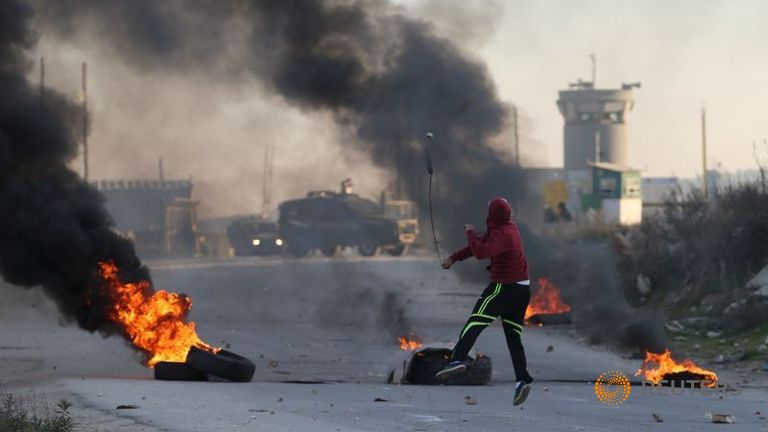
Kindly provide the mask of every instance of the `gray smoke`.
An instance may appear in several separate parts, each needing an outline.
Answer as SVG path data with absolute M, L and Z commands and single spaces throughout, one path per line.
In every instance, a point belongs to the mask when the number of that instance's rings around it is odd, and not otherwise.
M 325 263 L 313 278 L 317 278 L 321 274 L 327 274 L 333 282 L 323 287 L 324 293 L 316 305 L 314 321 L 325 327 L 348 329 L 353 328 L 357 331 L 373 330 L 387 342 L 397 342 L 398 337 L 414 335 L 415 330 L 408 316 L 406 305 L 398 291 L 389 286 L 394 281 L 388 281 L 368 269 L 351 269 L 348 263 L 343 264 L 332 262 Z
M 528 251 L 529 260 L 537 264 L 533 272 L 534 277 L 547 277 L 560 289 L 563 300 L 572 307 L 572 314 L 575 327 L 588 336 L 589 342 L 593 344 L 605 344 L 628 350 L 662 352 L 667 345 L 666 337 L 661 325 L 663 321 L 660 313 L 634 310 L 626 301 L 616 268 L 614 252 L 604 244 L 587 242 L 569 243 L 552 239 L 537 238 Z
M 0 273 L 7 282 L 22 287 L 40 286 L 54 301 L 66 319 L 76 320 L 83 329 L 111 334 L 117 330 L 106 316 L 113 302 L 109 291 L 102 289 L 96 263 L 111 260 L 121 268 L 123 279 L 130 282 L 148 278 L 148 272 L 135 255 L 133 245 L 111 231 L 112 222 L 104 208 L 102 196 L 68 167 L 68 163 L 77 155 L 77 123 L 80 117 L 79 108 L 61 95 L 47 89 L 42 96 L 39 89 L 30 85 L 26 79 L 31 63 L 26 54 L 34 45 L 37 35 L 29 28 L 33 12 L 26 4 L 11 0 L 0 2 Z
M 485 66 L 464 54 L 448 40 L 435 35 L 430 23 L 406 17 L 387 1 L 243 0 L 228 2 L 206 1 L 101 1 L 74 0 L 66 2 L 40 2 L 40 25 L 58 35 L 75 40 L 97 37 L 108 42 L 107 46 L 138 69 L 182 74 L 193 73 L 235 81 L 250 73 L 290 103 L 302 109 L 329 113 L 338 125 L 352 135 L 350 143 L 370 156 L 373 163 L 391 173 L 392 188 L 417 201 L 426 216 L 427 184 L 424 154 L 429 144 L 436 172 L 434 202 L 437 228 L 445 242 L 444 253 L 464 243 L 462 224 L 471 222 L 484 227 L 486 202 L 495 196 L 506 196 L 512 203 L 521 199 L 525 189 L 521 175 L 494 145 L 508 128 L 508 108 L 499 99 Z M 435 141 L 428 143 L 424 137 L 429 130 L 435 134 Z
M 487 201 L 495 196 L 505 196 L 514 204 L 522 200 L 525 189 L 522 177 L 496 145 L 508 127 L 508 108 L 499 98 L 485 68 L 446 39 L 436 36 L 430 24 L 404 15 L 385 0 L 237 0 L 226 2 L 212 0 L 58 1 L 42 0 L 34 2 L 38 15 L 35 22 L 40 30 L 76 41 L 101 40 L 100 47 L 124 59 L 139 71 L 196 75 L 239 83 L 251 75 L 295 107 L 327 114 L 354 138 L 348 141 L 391 174 L 392 186 L 417 202 L 426 216 L 427 180 L 424 153 L 428 145 L 436 168 L 434 203 L 443 254 L 464 243 L 461 224 L 469 222 L 483 228 Z M 43 103 L 24 79 L 30 64 L 23 51 L 33 46 L 34 36 L 27 25 L 32 16 L 28 6 L 4 1 L 0 18 L 0 54 L 2 58 L 0 116 L 0 245 L 0 270 L 9 282 L 24 286 L 43 285 L 67 316 L 77 318 L 83 328 L 108 330 L 102 307 L 110 301 L 100 297 L 84 304 L 84 293 L 96 293 L 99 282 L 93 263 L 112 258 L 123 270 L 125 280 L 147 279 L 148 273 L 135 255 L 131 244 L 110 232 L 111 223 L 97 192 L 80 180 L 66 165 L 77 152 L 73 126 L 78 110 L 62 97 L 49 91 Z M 553 259 L 547 250 L 538 256 L 534 249 L 547 247 L 525 235 L 535 274 L 552 276 L 579 313 L 578 323 L 587 323 L 595 341 L 610 341 L 650 348 L 662 343 L 656 328 L 625 317 L 627 309 L 615 306 L 613 294 L 590 305 L 597 288 L 608 286 L 595 272 L 581 267 L 585 255 L 580 252 L 566 259 Z M 463 276 L 473 280 L 486 278 L 481 265 L 458 266 Z M 398 315 L 397 299 L 383 298 L 385 309 Z M 394 320 L 392 333 L 401 332 L 408 324 Z M 561 276 L 570 269 L 582 269 L 581 275 Z M 428 130 L 436 135 L 431 143 L 423 138 Z M 568 291 L 580 294 L 569 299 Z

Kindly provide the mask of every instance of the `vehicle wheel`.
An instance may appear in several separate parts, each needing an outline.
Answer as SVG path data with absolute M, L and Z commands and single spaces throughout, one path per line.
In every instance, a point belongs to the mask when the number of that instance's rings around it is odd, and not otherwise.
M 377 244 L 369 240 L 365 240 L 358 245 L 358 251 L 360 255 L 369 257 L 377 254 L 379 248 Z
M 255 364 L 246 358 L 226 350 L 222 350 L 217 353 L 213 353 L 196 347 L 192 347 L 187 355 L 186 362 L 191 366 L 207 374 L 235 382 L 250 382 L 255 372 Z
M 325 256 L 330 257 L 335 256 L 337 253 L 339 249 L 338 245 L 327 245 L 320 247 L 320 249 L 321 253 Z
M 250 255 L 247 250 L 240 247 L 234 247 L 234 251 L 236 256 L 246 256 Z
M 393 256 L 400 256 L 404 255 L 407 251 L 409 246 L 405 245 L 400 245 L 395 247 L 388 249 L 387 250 L 388 253 Z
M 300 243 L 296 244 L 290 243 L 287 248 L 290 254 L 291 253 L 293 256 L 298 257 L 302 257 L 306 256 L 309 252 L 309 248 L 305 245 Z
M 183 381 L 207 381 L 208 379 L 207 375 L 199 370 L 185 363 L 177 362 L 159 362 L 154 367 L 154 377 L 158 380 Z

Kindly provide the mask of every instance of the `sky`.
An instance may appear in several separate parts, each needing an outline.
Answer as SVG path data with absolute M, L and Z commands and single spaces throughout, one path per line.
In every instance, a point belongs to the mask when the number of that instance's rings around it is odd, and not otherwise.
M 644 171 L 643 176 L 692 176 L 701 174 L 701 108 L 707 109 L 708 164 L 729 171 L 755 168 L 754 140 L 761 159 L 768 158 L 768 146 L 761 144 L 768 135 L 768 113 L 765 108 L 768 95 L 768 2 L 747 0 L 621 0 L 516 0 L 504 1 L 470 0 L 462 2 L 415 0 L 401 0 L 402 5 L 427 20 L 433 15 L 455 40 L 462 41 L 461 19 L 438 11 L 452 3 L 470 10 L 469 16 L 485 23 L 486 32 L 479 36 L 473 33 L 464 47 L 487 64 L 503 100 L 517 105 L 530 121 L 522 151 L 532 165 L 562 166 L 562 119 L 556 107 L 557 92 L 578 79 L 591 80 L 590 53 L 597 57 L 597 87 L 602 88 L 619 88 L 622 82 L 642 82 L 642 88 L 635 91 L 635 108 L 629 119 L 629 164 Z
M 521 116 L 521 152 L 526 166 L 562 166 L 563 121 L 555 104 L 559 91 L 580 78 L 590 80 L 590 53 L 597 57 L 597 85 L 601 88 L 619 88 L 622 82 L 642 82 L 629 121 L 629 165 L 643 170 L 643 176 L 693 177 L 701 174 L 701 108 L 707 106 L 709 164 L 731 172 L 755 168 L 753 141 L 757 141 L 760 158 L 768 161 L 768 145 L 759 144 L 768 136 L 765 103 L 768 98 L 768 24 L 768 1 L 726 0 L 396 0 L 405 14 L 419 19 L 488 67 L 503 102 L 517 106 Z M 167 178 L 192 178 L 201 201 L 200 214 L 205 217 L 260 211 L 264 145 L 276 145 L 273 203 L 304 195 L 307 190 L 337 189 L 342 178 L 352 176 L 357 191 L 371 198 L 387 187 L 388 175 L 345 143 L 354 138 L 337 127 L 327 114 L 298 110 L 264 89 L 258 81 L 233 85 L 204 81 L 194 74 L 179 76 L 139 71 L 117 58 L 99 40 L 63 41 L 42 33 L 35 56 L 46 57 L 46 83 L 72 97 L 78 98 L 80 62 L 89 62 L 89 105 L 94 121 L 90 138 L 91 172 L 95 179 L 145 178 L 157 176 L 157 158 L 164 158 Z M 38 79 L 34 69 L 29 79 Z

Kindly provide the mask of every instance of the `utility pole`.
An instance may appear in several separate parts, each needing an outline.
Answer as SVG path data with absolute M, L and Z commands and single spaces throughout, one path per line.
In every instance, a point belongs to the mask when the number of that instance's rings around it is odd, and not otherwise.
M 271 142 L 265 146 L 264 163 L 262 201 L 262 214 L 265 218 L 270 212 L 271 204 L 272 179 L 274 150 Z
M 703 179 L 703 189 L 704 197 L 708 199 L 709 193 L 707 169 L 707 151 L 706 118 L 706 108 L 702 106 L 701 117 L 701 122 L 702 144 L 702 157 Z
M 600 136 L 600 132 L 596 130 L 595 135 L 595 162 L 600 164 L 601 160 L 601 149 Z
M 41 107 L 44 106 L 44 97 L 45 75 L 45 64 L 44 59 L 42 56 L 40 59 L 40 76 L 39 83 L 40 101 Z
M 596 88 L 596 56 L 594 53 L 590 54 L 590 58 L 592 65 L 592 82 L 593 88 Z
M 158 176 L 160 183 L 164 182 L 164 170 L 163 159 L 161 156 L 158 160 Z
M 87 65 L 85 61 L 82 64 L 82 131 L 83 155 L 84 173 L 84 179 L 87 181 L 89 177 L 88 154 L 88 142 L 87 138 L 88 132 L 88 118 L 87 95 L 87 88 L 86 84 L 87 76 Z

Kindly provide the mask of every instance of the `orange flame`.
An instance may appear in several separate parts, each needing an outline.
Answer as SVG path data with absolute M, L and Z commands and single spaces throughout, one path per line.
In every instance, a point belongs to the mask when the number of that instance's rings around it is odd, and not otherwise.
M 539 278 L 538 281 L 539 288 L 532 296 L 524 317 L 525 320 L 534 315 L 541 314 L 555 314 L 567 312 L 572 309 L 568 304 L 564 303 L 560 296 L 560 290 L 550 281 L 546 278 Z
M 400 345 L 400 349 L 406 351 L 413 351 L 422 347 L 424 347 L 422 343 L 418 341 L 413 339 L 409 339 L 405 337 L 400 337 L 398 338 Z
M 643 375 L 650 382 L 657 384 L 667 376 L 671 374 L 686 372 L 702 376 L 702 385 L 709 387 L 716 387 L 718 379 L 716 373 L 710 370 L 704 369 L 696 365 L 692 360 L 688 359 L 678 362 L 671 357 L 671 353 L 669 349 L 665 349 L 664 353 L 658 354 L 650 352 L 645 353 L 646 356 L 640 368 L 636 371 L 635 376 Z M 652 367 L 653 362 L 656 366 Z
M 105 287 L 109 290 L 114 302 L 112 309 L 108 312 L 109 318 L 124 329 L 135 346 L 148 354 L 147 365 L 151 367 L 161 361 L 184 362 L 190 348 L 194 346 L 214 352 L 219 351 L 205 343 L 196 334 L 194 321 L 188 323 L 184 320 L 191 307 L 191 300 L 187 296 L 163 291 L 153 292 L 147 280 L 136 283 L 121 283 L 118 276 L 118 267 L 112 262 L 99 262 L 100 271 Z

